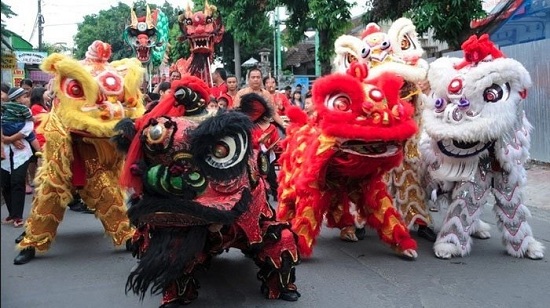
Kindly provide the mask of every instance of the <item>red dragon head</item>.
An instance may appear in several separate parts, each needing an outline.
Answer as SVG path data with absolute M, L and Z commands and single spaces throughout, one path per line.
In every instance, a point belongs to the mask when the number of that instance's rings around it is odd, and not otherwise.
M 218 12 L 216 6 L 210 5 L 205 0 L 204 11 L 193 12 L 188 2 L 185 12 L 179 15 L 178 20 L 179 25 L 182 35 L 179 41 L 189 40 L 191 52 L 197 54 L 206 54 L 212 57 L 215 45 L 221 42 L 224 32 L 224 27 L 222 23 L 221 17 Z

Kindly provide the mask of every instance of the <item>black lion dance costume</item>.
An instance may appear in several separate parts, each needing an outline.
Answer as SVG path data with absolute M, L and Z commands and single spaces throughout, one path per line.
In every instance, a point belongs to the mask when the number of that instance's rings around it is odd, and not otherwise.
M 245 114 L 235 111 L 210 115 L 205 109 L 209 94 L 207 85 L 201 80 L 193 76 L 185 76 L 180 80 L 172 82 L 172 95 L 162 100 L 152 111 L 136 121 L 121 121 L 117 127 L 120 133 L 117 137 L 119 146 L 128 151 L 128 157 L 121 180 L 122 185 L 134 190 L 132 205 L 128 213 L 131 221 L 137 228 L 133 241 L 135 255 L 139 258 L 139 264 L 131 273 L 127 282 L 127 291 L 132 291 L 143 298 L 150 287 L 152 294 L 163 293 L 161 307 L 178 307 L 189 303 L 198 297 L 198 283 L 194 275 L 197 269 L 207 267 L 212 258 L 230 248 L 237 248 L 253 259 L 259 268 L 258 278 L 262 281 L 261 290 L 267 298 L 294 301 L 300 296 L 295 285 L 295 265 L 299 263 L 296 239 L 288 224 L 276 221 L 274 209 L 268 203 L 265 193 L 265 184 L 259 171 L 257 151 L 252 150 L 252 134 L 253 124 Z

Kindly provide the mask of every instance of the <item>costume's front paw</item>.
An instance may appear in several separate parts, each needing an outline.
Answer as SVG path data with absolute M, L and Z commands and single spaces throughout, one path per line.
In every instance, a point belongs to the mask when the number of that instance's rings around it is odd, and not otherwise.
M 402 256 L 406 258 L 411 260 L 415 260 L 416 259 L 418 255 L 416 251 L 417 250 L 412 249 L 408 249 L 403 251 L 402 252 Z
M 444 259 L 449 259 L 456 255 L 460 255 L 460 251 L 458 247 L 455 244 L 443 242 L 444 243 L 436 243 L 433 248 L 435 254 L 437 258 Z
M 527 257 L 534 260 L 539 260 L 543 258 L 544 257 L 544 253 L 545 247 L 539 242 L 533 239 L 528 246 L 525 255 Z
M 355 226 L 349 226 L 342 229 L 341 230 L 340 235 L 340 239 L 344 241 L 351 242 L 356 242 L 359 240 L 356 234 L 356 230 Z

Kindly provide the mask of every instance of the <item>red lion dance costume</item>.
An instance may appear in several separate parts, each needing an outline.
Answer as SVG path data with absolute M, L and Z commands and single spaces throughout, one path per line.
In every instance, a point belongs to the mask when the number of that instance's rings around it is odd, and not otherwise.
M 288 224 L 275 221 L 275 212 L 267 202 L 264 182 L 258 169 L 257 152 L 252 150 L 252 122 L 242 112 L 232 111 L 215 115 L 206 112 L 205 105 L 209 98 L 208 86 L 195 76 L 185 76 L 180 80 L 172 82 L 172 95 L 166 97 L 149 113 L 135 122 L 123 121 L 116 127 L 123 133 L 118 138 L 121 148 L 130 141 L 126 165 L 122 179 L 122 185 L 131 187 L 135 192 L 132 206 L 128 212 L 131 221 L 137 228 L 133 243 L 140 262 L 128 277 L 127 290 L 144 296 L 150 286 L 152 293 L 163 293 L 161 308 L 178 307 L 189 303 L 198 297 L 198 283 L 195 277 L 196 270 L 207 266 L 213 257 L 231 248 L 237 248 L 253 259 L 260 269 L 257 276 L 262 282 L 261 290 L 267 298 L 294 301 L 299 297 L 295 284 L 294 267 L 299 261 L 296 239 Z
M 308 121 L 301 111 L 291 108 L 287 114 L 293 123 L 287 128 L 287 136 L 283 143 L 283 153 L 280 158 L 281 170 L 279 177 L 279 198 L 278 219 L 290 221 L 294 231 L 298 234 L 300 254 L 310 256 L 325 216 L 330 228 L 341 228 L 354 224 L 355 219 L 351 207 L 355 207 L 358 216 L 377 231 L 381 239 L 395 248 L 398 253 L 409 258 L 416 258 L 416 243 L 410 236 L 406 225 L 392 204 L 392 198 L 383 179 L 385 174 L 400 163 L 403 157 L 403 142 L 415 134 L 418 128 L 413 119 L 413 109 L 411 105 L 398 99 L 403 80 L 393 74 L 384 74 L 367 83 L 362 81 L 366 76 L 366 66 L 353 64 L 349 70 L 354 76 L 343 74 L 334 74 L 318 79 L 313 86 L 313 99 L 317 116 Z

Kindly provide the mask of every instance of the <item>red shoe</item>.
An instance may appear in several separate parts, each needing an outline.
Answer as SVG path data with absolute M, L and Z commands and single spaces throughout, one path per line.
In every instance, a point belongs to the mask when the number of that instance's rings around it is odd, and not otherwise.
M 11 216 L 9 216 L 5 218 L 0 222 L 3 224 L 11 224 L 15 221 L 14 220 Z
M 23 226 L 24 225 L 24 221 L 21 219 L 14 219 L 13 224 L 15 228 L 18 228 Z

